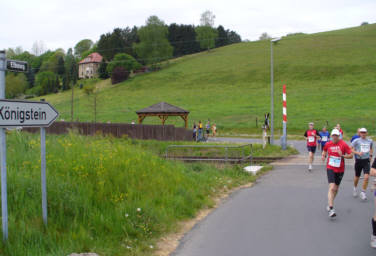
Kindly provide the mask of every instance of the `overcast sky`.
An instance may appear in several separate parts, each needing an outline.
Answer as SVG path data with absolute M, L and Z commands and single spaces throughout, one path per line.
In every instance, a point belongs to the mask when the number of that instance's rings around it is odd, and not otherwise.
M 293 32 L 301 32 L 310 33 L 357 26 L 364 21 L 371 23 L 376 23 L 376 0 L 257 0 L 188 0 L 106 0 L 32 0 L 1 0 L 0 8 L 1 12 L 0 32 L 0 49 L 21 46 L 25 50 L 30 50 L 34 41 L 42 40 L 48 49 L 73 47 L 79 40 L 87 38 L 97 42 L 101 34 L 112 31 L 114 27 L 142 26 L 149 15 L 156 15 L 167 23 L 190 24 L 199 25 L 200 14 L 206 10 L 211 10 L 216 16 L 215 25 L 222 25 L 227 29 L 234 30 L 240 34 L 243 39 L 256 40 L 262 32 L 266 32 L 274 36 L 280 36 Z

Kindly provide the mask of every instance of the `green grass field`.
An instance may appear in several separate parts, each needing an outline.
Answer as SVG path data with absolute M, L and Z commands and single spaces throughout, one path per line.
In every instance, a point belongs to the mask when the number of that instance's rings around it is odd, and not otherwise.
M 161 101 L 165 101 L 191 111 L 190 122 L 209 119 L 217 124 L 219 132 L 231 132 L 235 134 L 260 132 L 255 123 L 256 116 L 261 121 L 264 113 L 270 111 L 270 44 L 268 41 L 241 43 L 220 48 L 214 50 L 180 58 L 169 63 L 166 67 L 158 72 L 140 75 L 120 84 L 112 86 L 109 81 L 101 81 L 97 85 L 101 90 L 98 96 L 98 121 L 129 122 L 138 120 L 135 111 Z M 287 85 L 288 125 L 289 134 L 299 133 L 306 128 L 308 121 L 315 121 L 319 128 L 328 121 L 330 128 L 340 121 L 346 132 L 352 133 L 360 126 L 366 126 L 372 134 L 376 134 L 376 127 L 372 117 L 376 115 L 374 103 L 376 80 L 376 23 L 342 30 L 306 35 L 300 35 L 285 37 L 274 47 L 275 67 L 275 119 L 277 130 L 282 126 L 282 99 L 281 92 L 283 83 Z M 94 119 L 92 99 L 77 89 L 74 103 L 75 109 L 75 119 L 82 121 L 90 121 Z M 70 91 L 44 97 L 61 111 L 61 117 L 66 120 L 70 120 Z M 182 126 L 183 122 L 179 118 L 167 120 L 167 123 Z M 146 123 L 159 124 L 159 120 L 147 118 Z
M 254 181 L 256 177 L 242 171 L 241 166 L 217 166 L 206 164 L 185 164 L 173 161 L 167 161 L 158 157 L 168 144 L 154 141 L 142 141 L 96 136 L 80 136 L 73 133 L 59 136 L 47 136 L 47 159 L 48 227 L 45 228 L 42 221 L 40 171 L 40 148 L 38 135 L 13 131 L 7 136 L 8 154 L 8 198 L 9 220 L 9 239 L 7 243 L 0 243 L 0 255 L 31 255 L 36 256 L 59 255 L 68 255 L 74 252 L 95 252 L 102 256 L 109 255 L 152 255 L 156 243 L 161 236 L 176 230 L 178 222 L 194 217 L 199 209 L 213 206 L 212 197 L 217 195 L 221 191 Z M 285 155 L 279 147 L 269 145 L 262 155 Z

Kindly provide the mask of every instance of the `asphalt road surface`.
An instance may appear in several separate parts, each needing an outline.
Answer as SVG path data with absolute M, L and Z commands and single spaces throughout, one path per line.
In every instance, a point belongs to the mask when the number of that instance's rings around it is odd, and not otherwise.
M 366 192 L 369 200 L 364 202 L 352 197 L 353 160 L 346 160 L 346 171 L 335 204 L 337 215 L 337 220 L 330 220 L 325 209 L 327 202 L 327 181 L 325 167 L 320 160 L 316 159 L 313 170 L 310 174 L 307 170 L 304 142 L 300 141 L 291 142 L 301 151 L 301 155 L 281 161 L 276 163 L 274 170 L 260 178 L 254 187 L 237 191 L 222 205 L 185 235 L 178 248 L 172 255 L 179 256 L 244 256 L 254 255 L 261 256 L 311 256 L 324 255 L 333 256 L 376 255 L 376 250 L 370 247 L 371 225 L 371 220 L 374 210 L 373 196 L 371 191 Z M 241 142 L 252 142 L 250 141 L 237 141 Z

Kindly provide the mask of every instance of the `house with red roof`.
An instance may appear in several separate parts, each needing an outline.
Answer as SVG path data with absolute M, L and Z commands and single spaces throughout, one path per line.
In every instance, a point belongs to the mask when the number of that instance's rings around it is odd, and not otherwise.
M 103 58 L 99 53 L 95 52 L 89 55 L 85 58 L 79 62 L 78 67 L 79 65 L 79 75 L 78 73 L 79 78 L 90 78 L 97 77 L 98 75 L 98 71 L 101 61 L 102 63 Z

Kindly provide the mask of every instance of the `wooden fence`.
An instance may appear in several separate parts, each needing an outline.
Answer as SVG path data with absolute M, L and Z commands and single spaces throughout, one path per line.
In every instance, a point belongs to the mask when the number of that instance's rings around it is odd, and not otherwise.
M 65 134 L 72 130 L 74 130 L 83 135 L 90 135 L 101 134 L 106 135 L 110 134 L 117 138 L 126 135 L 130 138 L 136 139 L 151 140 L 174 141 L 188 141 L 192 140 L 192 132 L 184 128 L 178 128 L 172 125 L 146 125 L 134 124 L 112 123 L 94 123 L 72 122 L 56 122 L 46 129 L 47 133 L 54 134 Z M 39 128 L 23 128 L 24 131 L 31 132 L 39 132 Z

